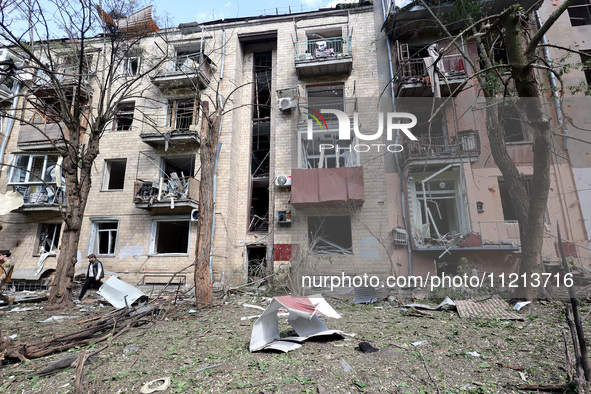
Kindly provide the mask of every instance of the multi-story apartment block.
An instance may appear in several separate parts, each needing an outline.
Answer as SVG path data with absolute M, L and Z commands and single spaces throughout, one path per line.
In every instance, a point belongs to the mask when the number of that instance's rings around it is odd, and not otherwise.
M 211 271 L 214 282 L 237 283 L 274 272 L 285 272 L 298 282 L 300 275 L 323 274 L 371 275 L 416 274 L 457 266 L 465 258 L 489 271 L 512 270 L 520 244 L 518 226 L 503 179 L 491 156 L 483 116 L 471 110 L 480 97 L 474 71 L 456 49 L 449 49 L 442 55 L 441 74 L 432 71 L 434 43 L 445 49 L 425 20 L 424 11 L 415 5 L 391 10 L 384 35 L 382 4 L 363 3 L 353 7 L 294 14 L 229 19 L 202 23 L 185 23 L 162 34 L 147 36 L 136 56 L 128 56 L 118 71 L 124 76 L 136 76 L 160 48 L 166 48 L 167 62 L 141 83 L 142 96 L 120 103 L 111 128 L 103 134 L 80 240 L 79 260 L 84 268 L 84 256 L 95 252 L 106 268 L 130 283 L 166 283 L 175 272 L 182 271 L 175 280 L 192 283 L 199 201 L 201 102 L 207 100 L 212 108 L 223 103 L 216 177 L 214 226 Z M 62 183 L 54 170 L 60 158 L 37 128 L 17 122 L 6 143 L 5 161 L 25 170 L 5 166 L 0 179 L 1 187 L 23 193 L 25 205 L 3 218 L 2 247 L 11 249 L 19 267 L 12 278 L 33 281 L 49 276 L 55 268 L 62 228 L 58 202 L 64 202 Z M 548 235 L 544 248 L 549 261 L 556 259 L 554 235 L 557 222 L 565 231 L 566 239 L 577 244 L 587 240 L 567 152 L 559 143 L 552 168 L 552 189 L 547 213 Z M 507 118 L 514 126 L 507 145 L 511 156 L 525 175 L 532 174 L 532 146 L 527 130 L 507 109 Z M 389 111 L 415 113 L 419 123 L 411 131 L 419 138 L 414 142 L 402 133 L 374 132 L 387 129 Z M 45 136 L 53 136 L 59 128 L 49 112 L 21 111 L 24 118 L 42 123 Z M 363 141 L 353 132 L 348 139 L 340 135 L 339 120 L 346 114 L 368 139 Z M 433 101 L 452 96 L 455 100 L 433 116 Z M 474 43 L 465 42 L 465 53 L 479 57 Z M 90 109 L 94 86 L 87 85 Z

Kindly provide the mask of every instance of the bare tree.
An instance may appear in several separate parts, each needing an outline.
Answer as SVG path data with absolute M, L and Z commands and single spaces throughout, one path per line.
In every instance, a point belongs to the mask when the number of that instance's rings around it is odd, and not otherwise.
M 56 274 L 51 284 L 48 304 L 52 308 L 61 308 L 72 304 L 72 284 L 82 222 L 92 182 L 91 173 L 103 133 L 111 127 L 123 102 L 143 97 L 146 86 L 141 83 L 166 60 L 166 49 L 154 44 L 148 57 L 143 46 L 143 38 L 150 34 L 157 34 L 158 29 L 151 17 L 151 7 L 133 18 L 124 19 L 137 9 L 137 4 L 115 0 L 102 3 L 103 9 L 90 0 L 81 0 L 69 2 L 57 0 L 44 2 L 30 1 L 19 5 L 18 10 L 27 24 L 19 36 L 13 20 L 9 20 L 4 9 L 0 10 L 3 17 L 0 21 L 0 36 L 6 45 L 18 54 L 25 61 L 16 68 L 21 70 L 13 75 L 27 87 L 22 92 L 23 107 L 22 124 L 31 127 L 49 143 L 61 158 L 61 172 L 65 185 L 65 200 L 61 211 L 64 227 Z M 142 58 L 142 64 L 131 65 L 133 58 Z

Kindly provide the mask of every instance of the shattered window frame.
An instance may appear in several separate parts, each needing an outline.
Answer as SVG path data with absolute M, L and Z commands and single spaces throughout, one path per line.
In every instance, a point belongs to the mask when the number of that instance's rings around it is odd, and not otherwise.
M 122 102 L 118 104 L 115 111 L 115 115 L 113 121 L 113 131 L 129 131 L 133 129 L 133 125 L 135 108 L 135 101 L 131 101 L 127 102 Z
M 45 253 L 56 253 L 59 246 L 59 242 L 61 233 L 61 227 L 62 223 L 38 223 L 37 241 L 35 251 L 32 256 L 39 256 Z
M 344 255 L 353 255 L 353 241 L 351 215 L 340 215 L 338 216 L 308 216 L 308 243 L 310 250 L 317 254 Z
M 125 183 L 125 179 L 127 167 L 127 158 L 117 158 L 115 159 L 105 159 L 104 164 L 101 191 L 120 191 L 124 190 Z M 113 169 L 113 165 L 118 165 L 122 163 L 122 173 L 118 171 L 114 173 Z M 118 177 L 114 177 L 113 175 L 118 175 Z M 121 170 L 121 168 L 117 169 Z
M 189 216 L 180 215 L 171 216 L 153 217 L 151 221 L 149 251 L 149 255 L 154 256 L 189 256 L 191 245 L 191 239 L 192 223 Z M 159 252 L 158 249 L 162 240 L 160 239 L 161 225 L 162 223 L 171 224 L 176 223 L 185 227 L 186 225 L 187 234 L 186 239 L 181 240 L 187 245 L 185 251 L 165 251 Z M 167 234 L 173 234 L 177 241 L 181 238 L 178 231 L 171 231 Z

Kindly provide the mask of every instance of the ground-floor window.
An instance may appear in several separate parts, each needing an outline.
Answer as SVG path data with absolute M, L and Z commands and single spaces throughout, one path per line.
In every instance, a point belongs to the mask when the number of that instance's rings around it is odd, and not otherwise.
M 351 216 L 308 216 L 308 236 L 310 249 L 319 254 L 353 254 L 352 245 Z
M 183 254 L 185 255 L 189 253 L 189 244 L 191 223 L 188 217 L 185 218 L 152 219 L 151 231 L 150 254 Z

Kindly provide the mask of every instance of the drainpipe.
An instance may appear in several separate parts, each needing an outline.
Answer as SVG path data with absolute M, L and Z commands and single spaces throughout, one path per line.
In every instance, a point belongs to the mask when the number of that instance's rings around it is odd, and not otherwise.
M 412 250 L 410 240 L 410 226 L 407 221 L 406 206 L 406 200 L 404 188 L 403 172 L 399 160 L 398 154 L 394 153 L 394 156 L 398 174 L 399 174 L 402 211 L 402 216 L 405 226 L 408 226 L 407 233 L 407 241 L 408 267 L 409 275 L 413 275 L 412 258 Z M 388 53 L 388 57 L 390 78 L 390 86 L 392 101 L 393 112 L 397 111 L 395 98 L 394 83 L 394 72 L 392 58 L 392 54 L 390 42 L 386 31 L 386 41 Z M 382 0 L 382 7 L 384 22 L 387 20 L 387 12 L 385 4 L 385 0 Z M 396 132 L 395 144 L 398 144 L 400 133 L 399 127 Z M 394 6 L 391 11 L 394 12 L 395 8 Z M 398 120 L 399 124 L 400 120 Z
M 7 123 L 6 132 L 4 138 L 0 147 L 0 175 L 3 168 L 4 157 L 6 148 L 13 128 L 14 127 L 16 110 L 18 105 L 18 94 L 20 90 L 20 82 L 17 80 L 15 80 L 15 86 L 13 89 L 14 95 Z
M 567 124 L 563 122 L 563 116 L 560 102 L 557 90 L 557 85 L 555 76 L 553 71 L 549 69 L 548 74 L 549 78 L 552 89 L 552 95 L 554 99 L 555 103 L 557 118 L 558 122 L 562 127 L 564 136 L 568 134 L 568 128 Z M 544 45 L 543 49 L 544 55 L 545 60 L 550 67 L 553 64 L 549 52 L 548 47 Z M 535 11 L 536 21 L 538 30 L 542 25 L 541 18 L 538 11 Z M 567 142 L 567 138 L 563 138 L 563 147 L 565 150 L 568 149 Z M 547 44 L 546 34 L 545 36 L 544 34 L 541 41 L 543 45 Z
M 219 140 L 221 133 L 223 122 L 223 103 L 222 96 L 218 93 L 218 104 L 222 109 L 222 113 L 218 133 L 218 142 L 217 146 L 216 159 L 214 168 L 213 189 L 213 205 L 214 213 L 212 223 L 211 242 L 211 246 L 209 260 L 209 266 L 210 284 L 213 284 L 213 262 L 214 240 L 216 217 L 216 205 L 217 183 L 217 171 L 220 153 L 222 144 Z M 225 42 L 221 44 L 225 47 Z M 223 68 L 223 62 L 222 65 Z

